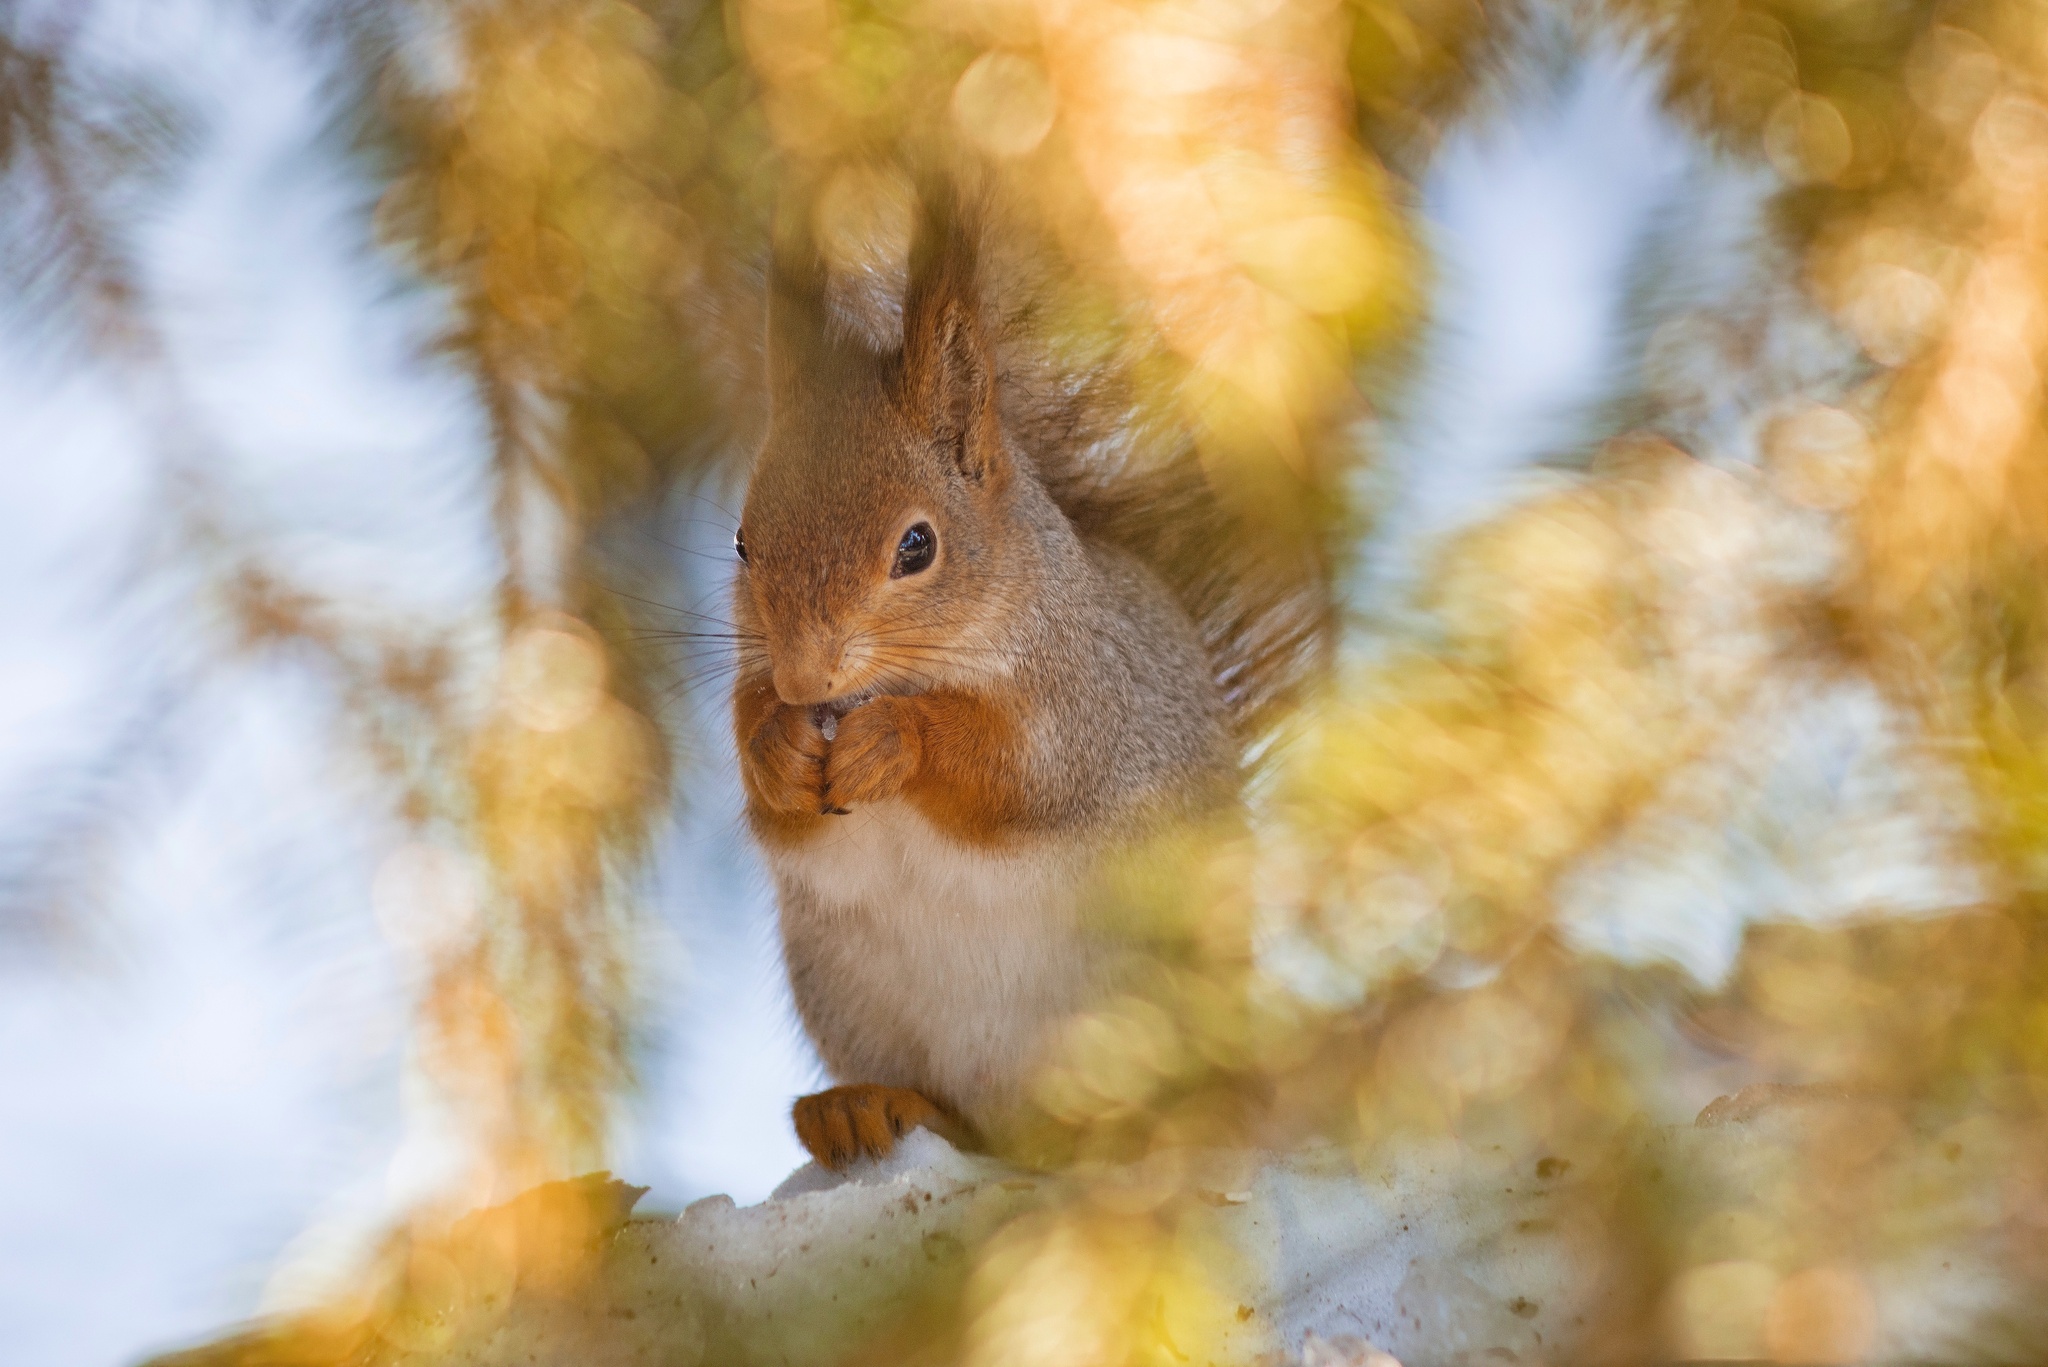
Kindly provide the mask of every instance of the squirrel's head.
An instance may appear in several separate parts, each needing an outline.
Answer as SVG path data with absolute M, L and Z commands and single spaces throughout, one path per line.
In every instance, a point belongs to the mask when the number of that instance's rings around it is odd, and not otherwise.
M 972 639 L 999 608 L 1017 472 L 998 423 L 994 371 L 977 304 L 975 242 L 949 196 L 926 195 L 912 249 L 900 347 L 881 353 L 836 325 L 826 298 L 826 274 L 810 244 L 779 244 L 770 270 L 768 336 L 770 418 L 734 541 L 739 562 L 734 606 L 750 647 L 764 651 L 778 696 L 793 706 L 845 701 L 880 692 L 915 692 L 975 670 Z

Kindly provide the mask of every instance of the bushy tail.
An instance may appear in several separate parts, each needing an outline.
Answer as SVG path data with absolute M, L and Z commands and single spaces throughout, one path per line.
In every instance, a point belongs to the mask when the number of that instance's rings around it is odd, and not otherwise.
M 1206 467 L 1171 380 L 1152 381 L 1165 350 L 1145 324 L 1126 318 L 1103 323 L 1099 300 L 1078 299 L 1072 264 L 1004 216 L 999 202 L 983 197 L 963 205 L 953 189 L 927 181 L 919 190 L 927 224 L 974 236 L 985 325 L 999 358 L 1002 422 L 1063 511 L 1084 533 L 1130 550 L 1162 577 L 1197 624 L 1238 736 L 1251 751 L 1329 663 L 1335 631 L 1334 513 L 1340 501 L 1290 468 Z M 1077 315 L 1092 320 L 1085 328 L 1065 321 Z
M 1229 707 L 1234 728 L 1247 746 L 1257 743 L 1327 664 L 1334 632 L 1333 575 L 1322 529 L 1303 520 L 1290 528 L 1270 511 L 1233 507 L 1208 476 L 1191 441 L 1126 408 L 1122 427 L 1097 441 L 1036 449 L 1030 453 L 1055 500 L 1083 532 L 1129 549 L 1164 579 L 1199 627 L 1215 680 Z

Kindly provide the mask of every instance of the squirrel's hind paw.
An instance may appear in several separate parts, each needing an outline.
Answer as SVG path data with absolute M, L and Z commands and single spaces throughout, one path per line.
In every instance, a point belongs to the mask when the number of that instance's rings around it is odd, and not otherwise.
M 920 1126 L 957 1143 L 962 1129 L 952 1117 L 918 1091 L 869 1083 L 837 1087 L 797 1099 L 791 1112 L 798 1138 L 817 1162 L 836 1171 L 863 1157 L 882 1158 L 892 1151 L 899 1139 Z

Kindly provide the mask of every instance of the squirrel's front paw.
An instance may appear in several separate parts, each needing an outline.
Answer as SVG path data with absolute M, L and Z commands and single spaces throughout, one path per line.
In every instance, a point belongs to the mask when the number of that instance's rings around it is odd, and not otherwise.
M 863 704 L 841 717 L 825 760 L 825 796 L 828 807 L 845 808 L 882 801 L 899 793 L 917 769 L 922 749 L 913 700 L 885 695 Z
M 741 768 L 751 795 L 767 809 L 782 814 L 817 814 L 822 810 L 827 742 L 807 709 L 776 703 L 767 711 L 741 748 Z
M 887 1155 L 901 1138 L 915 1128 L 923 1127 L 951 1140 L 958 1137 L 958 1127 L 945 1112 L 918 1091 L 890 1086 L 863 1084 L 837 1087 L 797 1099 L 791 1112 L 798 1137 L 816 1161 L 836 1171 L 861 1157 L 879 1158 Z

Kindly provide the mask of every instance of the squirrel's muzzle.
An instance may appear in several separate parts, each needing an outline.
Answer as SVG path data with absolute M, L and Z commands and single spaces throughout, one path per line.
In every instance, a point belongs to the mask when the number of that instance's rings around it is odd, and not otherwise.
M 837 643 L 827 647 L 791 641 L 783 649 L 771 650 L 773 684 L 780 701 L 792 706 L 811 706 L 829 701 L 839 690 L 837 672 L 843 650 Z

